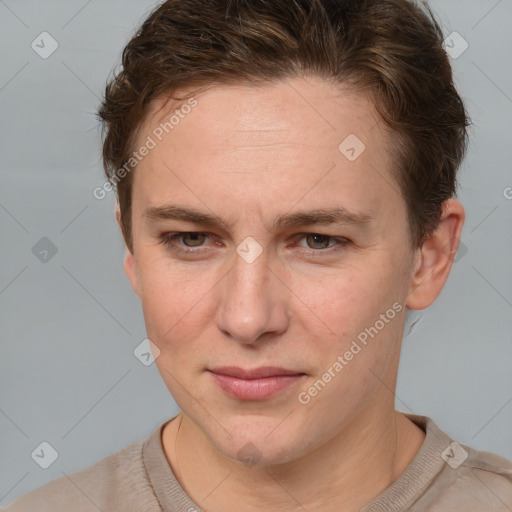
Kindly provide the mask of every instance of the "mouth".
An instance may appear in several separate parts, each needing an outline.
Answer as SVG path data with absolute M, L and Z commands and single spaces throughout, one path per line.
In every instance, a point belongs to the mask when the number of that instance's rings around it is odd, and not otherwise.
M 273 377 L 295 375 L 304 375 L 304 373 L 298 371 L 285 369 L 280 367 L 260 367 L 253 369 L 244 369 L 232 366 L 225 366 L 212 369 L 211 372 L 217 374 L 230 376 L 248 380 L 258 379 L 268 377 Z
M 216 384 L 228 395 L 234 398 L 245 400 L 263 400 L 283 391 L 303 379 L 306 375 L 305 373 L 277 367 L 261 367 L 249 370 L 236 367 L 218 367 L 212 370 L 209 370 Z

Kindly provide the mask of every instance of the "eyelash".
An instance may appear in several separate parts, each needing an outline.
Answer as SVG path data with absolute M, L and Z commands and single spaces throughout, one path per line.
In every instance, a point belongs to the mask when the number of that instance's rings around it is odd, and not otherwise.
M 325 237 L 329 239 L 329 241 L 333 240 L 337 242 L 337 244 L 328 248 L 320 249 L 302 248 L 303 252 L 312 256 L 319 256 L 327 254 L 331 254 L 342 249 L 352 242 L 345 238 L 336 237 L 313 232 L 311 233 L 301 233 L 296 235 L 301 237 L 301 239 L 311 235 Z M 200 234 L 208 236 L 208 233 L 200 232 L 196 232 L 191 232 L 164 233 L 161 237 L 159 243 L 175 251 L 183 253 L 187 255 L 201 252 L 201 246 L 197 246 L 198 249 L 178 247 L 174 242 L 178 239 L 185 235 L 192 234 Z

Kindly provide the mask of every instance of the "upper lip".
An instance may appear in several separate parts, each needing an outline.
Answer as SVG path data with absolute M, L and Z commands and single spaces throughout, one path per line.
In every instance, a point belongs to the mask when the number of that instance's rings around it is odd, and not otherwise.
M 290 370 L 278 367 L 260 367 L 252 369 L 244 369 L 232 366 L 225 366 L 221 367 L 217 367 L 209 371 L 218 374 L 222 374 L 239 378 L 248 379 L 255 379 L 273 376 L 298 375 L 304 373 L 293 370 Z

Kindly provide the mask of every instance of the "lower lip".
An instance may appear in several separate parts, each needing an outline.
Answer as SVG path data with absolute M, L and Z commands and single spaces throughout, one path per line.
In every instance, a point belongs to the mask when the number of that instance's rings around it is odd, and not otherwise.
M 291 386 L 296 383 L 306 375 L 301 374 L 281 376 L 276 376 L 254 379 L 246 379 L 210 372 L 218 385 L 229 395 L 235 398 L 246 400 L 262 400 L 268 398 L 277 393 Z

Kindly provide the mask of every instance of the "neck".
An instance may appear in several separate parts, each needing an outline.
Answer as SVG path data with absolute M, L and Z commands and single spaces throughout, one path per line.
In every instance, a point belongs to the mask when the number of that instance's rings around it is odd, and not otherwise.
M 271 509 L 278 512 L 296 509 L 338 511 L 342 507 L 345 512 L 358 511 L 370 502 L 400 476 L 420 448 L 424 438 L 424 432 L 399 412 L 391 410 L 386 414 L 362 413 L 346 428 L 316 450 L 297 460 L 276 465 L 263 466 L 247 466 L 222 455 L 193 421 L 182 413 L 164 429 L 163 441 L 165 453 L 178 480 L 189 496 L 204 509 L 212 511 L 230 509 L 235 502 L 240 512 L 255 512 L 264 509 Z

